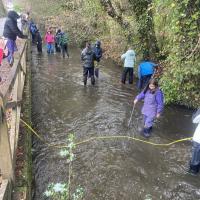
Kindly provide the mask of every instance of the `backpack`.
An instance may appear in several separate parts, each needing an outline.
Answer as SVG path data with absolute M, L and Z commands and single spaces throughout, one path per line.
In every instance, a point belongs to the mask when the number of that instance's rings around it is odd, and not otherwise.
M 36 33 L 37 29 L 36 25 L 34 24 L 32 24 L 30 28 L 31 33 L 34 34 Z

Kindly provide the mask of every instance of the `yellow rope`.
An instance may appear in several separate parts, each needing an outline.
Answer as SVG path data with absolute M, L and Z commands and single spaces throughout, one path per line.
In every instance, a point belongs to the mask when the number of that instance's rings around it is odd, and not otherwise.
M 68 147 L 65 145 L 52 145 L 46 142 L 33 128 L 23 120 L 21 119 L 20 119 L 22 123 L 26 125 L 26 127 L 28 127 L 31 131 L 32 132 L 43 142 L 49 147 L 62 148 Z
M 128 136 L 98 136 L 96 137 L 92 137 L 86 140 L 79 142 L 75 143 L 75 145 L 80 145 L 86 143 L 87 143 L 93 140 L 104 139 L 128 139 L 137 141 L 148 144 L 155 146 L 169 146 L 176 143 L 184 141 L 191 140 L 192 138 L 192 137 L 181 139 L 174 141 L 170 143 L 164 144 L 159 144 L 151 142 L 137 138 Z
M 177 143 L 185 141 L 192 140 L 192 137 L 180 139 L 166 144 L 159 144 L 151 142 L 137 138 L 128 136 L 99 136 L 95 137 L 92 137 L 88 139 L 75 143 L 76 146 L 90 142 L 94 140 L 112 139 L 125 139 L 137 141 L 148 144 L 155 146 L 169 146 L 174 144 Z M 20 119 L 34 134 L 43 142 L 49 147 L 60 148 L 64 148 L 68 146 L 64 145 L 52 145 L 48 143 L 34 130 L 33 130 L 31 126 L 26 123 L 26 122 L 21 119 Z

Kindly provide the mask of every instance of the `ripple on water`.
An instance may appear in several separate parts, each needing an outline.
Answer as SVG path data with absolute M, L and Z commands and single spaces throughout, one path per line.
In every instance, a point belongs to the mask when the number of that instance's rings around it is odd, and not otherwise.
M 131 112 L 133 99 L 137 93 L 135 85 L 120 85 L 120 79 L 121 69 L 113 65 L 108 61 L 101 62 L 104 67 L 100 70 L 100 77 L 93 88 L 89 83 L 85 88 L 82 83 L 82 69 L 79 61 L 80 51 L 76 49 L 70 49 L 70 59 L 63 60 L 58 54 L 49 56 L 45 55 L 38 57 L 33 48 L 33 66 L 32 64 L 33 75 L 32 79 L 33 121 L 34 126 L 37 130 L 47 142 L 53 145 L 65 142 L 69 132 L 74 132 L 77 142 L 90 137 L 104 135 L 125 135 L 136 136 L 142 139 L 137 130 L 141 123 L 140 111 L 141 105 L 139 103 L 135 109 L 131 126 L 127 127 Z M 85 190 L 85 195 L 84 199 L 89 200 L 148 200 L 167 199 L 180 200 L 200 199 L 199 183 L 198 178 L 188 175 L 186 171 L 190 155 L 191 145 L 185 144 L 178 144 L 164 148 L 156 147 L 133 141 L 129 141 L 123 139 L 105 140 L 93 141 L 77 147 L 75 151 L 76 158 L 73 163 L 73 169 L 72 188 L 80 184 Z M 62 182 L 67 180 L 68 174 L 68 164 L 66 160 L 59 157 L 57 149 L 50 149 L 44 144 L 35 138 L 33 146 L 34 150 L 33 159 L 35 183 L 35 200 L 40 200 L 44 199 L 43 193 L 46 189 L 48 184 L 52 182 Z M 152 137 L 150 141 L 158 143 L 167 143 L 176 139 L 185 137 L 192 129 L 189 119 L 191 115 L 189 111 L 182 108 L 167 107 L 165 113 L 164 118 L 157 123 L 153 131 Z

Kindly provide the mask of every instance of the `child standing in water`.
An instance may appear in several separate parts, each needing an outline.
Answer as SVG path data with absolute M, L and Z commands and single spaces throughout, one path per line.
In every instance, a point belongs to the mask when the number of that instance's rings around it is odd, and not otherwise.
M 53 35 L 51 30 L 48 30 L 45 36 L 45 40 L 47 47 L 47 53 L 49 54 L 54 53 L 54 47 L 53 46 L 55 39 L 54 40 L 54 35 Z
M 149 83 L 145 89 L 137 96 L 136 97 L 134 101 L 134 105 L 136 105 L 137 102 L 143 99 L 144 99 L 144 104 L 142 108 L 142 111 L 144 123 L 143 133 L 145 137 L 150 137 L 154 120 L 157 118 L 159 118 L 161 114 L 163 111 L 164 105 L 163 94 L 161 90 L 160 90 L 158 86 L 158 82 L 154 79 L 150 79 Z

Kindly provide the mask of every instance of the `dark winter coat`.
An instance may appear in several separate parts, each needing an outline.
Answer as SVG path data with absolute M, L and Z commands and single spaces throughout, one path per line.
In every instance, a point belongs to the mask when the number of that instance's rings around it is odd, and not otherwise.
M 60 39 L 61 39 L 62 33 L 61 31 L 58 31 L 55 36 L 55 43 L 59 45 Z
M 102 56 L 102 49 L 100 45 L 101 45 L 100 41 L 97 41 L 95 44 L 94 48 L 93 46 L 93 51 L 95 54 L 96 59 L 94 59 L 98 62 L 99 62 Z
M 17 36 L 21 38 L 27 38 L 27 36 L 23 35 L 23 34 L 19 29 L 17 25 L 17 19 L 21 17 L 14 11 L 9 11 L 8 14 L 8 16 L 5 23 L 4 28 L 3 35 L 4 37 L 9 39 L 15 41 Z
M 83 62 L 83 67 L 88 68 L 94 67 L 95 54 L 92 49 L 91 47 L 87 47 L 84 49 L 83 50 L 81 54 L 81 59 Z
M 41 44 L 42 43 L 42 39 L 41 35 L 39 31 L 37 31 L 36 34 L 36 42 Z

